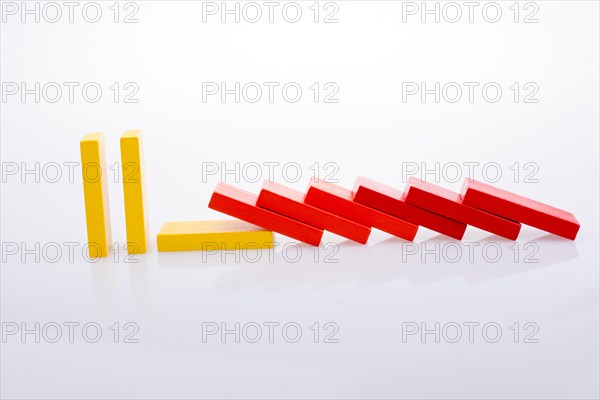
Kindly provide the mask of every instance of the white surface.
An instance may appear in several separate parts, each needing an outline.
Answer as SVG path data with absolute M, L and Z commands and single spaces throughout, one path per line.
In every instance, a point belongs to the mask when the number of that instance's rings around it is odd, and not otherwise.
M 56 183 L 10 175 L 1 186 L 2 243 L 59 244 L 64 254 L 54 263 L 4 254 L 1 272 L 1 317 L 4 329 L 11 323 L 98 323 L 104 331 L 100 342 L 88 344 L 77 330 L 73 344 L 65 336 L 56 344 L 10 335 L 1 346 L 1 394 L 3 398 L 377 397 L 382 398 L 599 398 L 599 339 L 598 88 L 599 10 L 597 1 L 537 2 L 539 24 L 512 23 L 508 2 L 502 2 L 502 21 L 493 25 L 476 16 L 475 23 L 420 23 L 417 17 L 402 23 L 402 2 L 339 2 L 338 24 L 312 24 L 308 1 L 301 3 L 306 16 L 298 23 L 202 23 L 201 2 L 139 2 L 138 24 L 114 24 L 107 3 L 101 3 L 105 14 L 100 23 L 23 23 L 11 16 L 1 27 L 2 82 L 98 82 L 105 91 L 99 103 L 61 101 L 55 104 L 10 99 L 1 104 L 1 154 L 4 165 L 79 161 L 79 139 L 85 132 L 100 131 L 106 135 L 109 165 L 119 160 L 118 138 L 126 129 L 143 129 L 152 251 L 127 264 L 122 253 L 90 265 L 81 256 L 81 245 L 71 262 L 63 242 L 85 243 L 85 224 L 80 170 Z M 220 175 L 202 179 L 202 162 L 224 163 L 231 169 L 234 163 L 297 162 L 302 166 L 302 178 L 294 185 L 276 169 L 275 180 L 304 189 L 314 163 L 335 163 L 340 184 L 350 187 L 358 174 L 403 187 L 402 168 L 417 163 L 499 163 L 504 174 L 496 185 L 573 212 L 583 225 L 575 243 L 524 226 L 516 246 L 470 227 L 460 247 L 464 254 L 456 263 L 423 252 L 438 245 L 437 256 L 456 249 L 454 242 L 421 228 L 414 246 L 375 231 L 367 246 L 356 245 L 328 233 L 323 241 L 336 244 L 316 253 L 303 246 L 301 260 L 294 264 L 282 253 L 284 237 L 271 260 L 265 251 L 258 262 L 198 253 L 157 254 L 154 240 L 162 222 L 221 217 L 206 206 Z M 306 92 L 298 103 L 202 102 L 202 82 L 299 82 Z M 498 82 L 505 91 L 500 102 L 402 102 L 402 82 Z M 224 344 L 215 335 L 202 342 L 202 328 L 204 323 L 298 323 L 304 332 L 299 343 L 286 343 L 278 330 L 273 344 L 264 336 L 258 343 L 234 342 L 230 335 Z M 504 331 L 498 343 L 487 343 L 478 329 L 471 344 L 465 327 L 459 343 L 401 336 L 408 322 L 433 324 L 497 323 Z M 114 241 L 125 243 L 121 185 L 112 181 L 109 190 Z M 337 82 L 338 104 L 313 104 L 308 87 L 314 82 Z M 540 87 L 537 104 L 513 103 L 509 85 L 534 81 Z M 109 86 L 114 82 L 137 82 L 138 104 L 113 103 Z M 111 324 L 137 323 L 139 343 L 112 343 Z M 511 167 L 515 162 L 539 165 L 536 184 L 515 181 Z M 336 323 L 338 343 L 322 343 L 324 323 Z M 502 248 L 499 262 L 489 262 L 480 251 L 485 244 Z M 261 184 L 227 175 L 226 181 L 257 192 Z M 536 343 L 523 343 L 526 322 L 537 324 Z M 314 343 L 310 325 L 321 323 L 320 343 Z M 519 343 L 514 343 L 510 325 L 520 323 Z M 441 185 L 458 190 L 461 184 L 440 178 Z M 467 243 L 481 243 L 469 260 Z M 334 250 L 336 263 L 326 257 Z

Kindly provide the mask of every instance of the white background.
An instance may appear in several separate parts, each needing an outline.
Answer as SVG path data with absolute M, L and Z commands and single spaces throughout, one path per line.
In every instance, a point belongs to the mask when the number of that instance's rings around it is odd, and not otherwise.
M 498 2 L 503 14 L 498 23 L 486 22 L 479 5 L 470 23 L 465 5 L 458 23 L 407 15 L 404 23 L 402 1 L 337 1 L 337 23 L 323 23 L 323 2 L 319 23 L 313 23 L 312 2 L 299 2 L 303 15 L 298 23 L 285 22 L 278 6 L 272 22 L 221 21 L 218 14 L 203 21 L 202 2 L 139 1 L 136 23 L 113 22 L 112 2 L 100 3 L 103 14 L 98 23 L 85 22 L 78 7 L 70 24 L 65 13 L 57 24 L 3 14 L 1 33 L 1 82 L 27 83 L 79 82 L 72 104 L 65 93 L 57 103 L 11 95 L 1 101 L 2 219 L 1 317 L 4 331 L 12 324 L 31 329 L 53 323 L 63 326 L 63 336 L 56 344 L 32 334 L 7 336 L 1 346 L 1 394 L 3 398 L 142 398 L 258 397 L 447 398 L 599 398 L 598 156 L 599 136 L 599 7 L 596 1 L 536 1 L 533 6 L 520 3 L 519 22 L 514 22 L 513 2 Z M 474 177 L 485 180 L 483 165 L 499 165 L 502 175 L 496 185 L 573 212 L 583 225 L 574 243 L 525 226 L 516 244 L 469 227 L 461 245 L 421 227 L 413 245 L 376 230 L 365 247 L 327 233 L 318 252 L 278 235 L 276 251 L 246 254 L 156 253 L 155 236 L 163 222 L 224 218 L 206 207 L 213 189 L 220 179 L 258 193 L 260 185 L 244 166 L 276 162 L 274 180 L 304 190 L 310 175 L 335 171 L 333 178 L 349 188 L 359 174 L 402 188 L 410 167 L 447 172 L 423 177 L 458 191 L 462 181 L 450 175 L 450 167 L 478 161 Z M 86 132 L 104 132 L 109 166 L 119 160 L 119 136 L 128 129 L 143 130 L 151 239 L 150 253 L 127 260 L 122 248 L 96 263 L 86 262 L 80 249 L 86 240 L 81 170 L 70 183 L 66 166 L 55 184 L 42 174 L 45 166 L 79 161 L 79 140 Z M 285 102 L 278 90 L 273 104 L 265 96 L 257 104 L 214 96 L 203 102 L 202 82 L 280 82 L 297 82 L 304 91 L 298 103 Z M 403 82 L 480 83 L 472 103 L 465 92 L 458 103 L 412 96 L 403 102 Z M 206 322 L 263 325 L 263 337 L 256 343 L 215 335 L 201 340 Z M 109 185 L 113 239 L 120 247 L 126 241 L 121 183 L 112 179 Z M 338 103 L 313 102 L 312 83 L 336 83 Z M 113 82 L 137 84 L 136 103 L 113 102 Z M 97 81 L 104 93 L 96 104 L 82 98 L 80 86 Z M 439 344 L 434 334 L 402 336 L 409 322 L 431 329 L 440 324 Z M 98 343 L 86 343 L 80 328 L 91 321 L 103 329 Z M 297 344 L 284 341 L 280 328 L 290 321 L 303 329 Z M 492 81 L 504 90 L 495 104 L 481 97 L 481 87 Z M 487 342 L 482 327 L 488 323 L 503 329 L 497 343 Z M 137 343 L 123 343 L 124 323 L 138 325 Z M 536 103 L 523 103 L 523 84 L 537 84 Z M 336 343 L 323 343 L 326 322 L 337 324 Z M 297 183 L 292 170 L 281 170 L 286 163 L 299 163 L 302 172 Z M 34 168 L 39 161 L 41 176 L 21 175 L 21 167 Z M 38 242 L 39 250 L 60 248 L 63 253 L 27 254 Z M 265 322 L 280 323 L 271 344 Z M 70 344 L 66 322 L 80 323 Z M 242 174 L 221 176 L 223 168 L 233 169 L 238 161 Z M 451 344 L 454 323 L 462 327 L 462 338 Z M 517 81 L 522 91 L 516 104 L 510 87 Z M 119 321 L 121 334 L 116 344 L 110 325 Z M 524 23 L 522 18 L 537 8 L 536 23 Z M 479 323 L 471 344 L 467 322 Z M 71 261 L 64 242 L 78 243 Z M 314 343 L 313 323 L 320 323 L 319 343 Z M 202 176 L 215 162 L 220 173 Z M 133 9 L 120 4 L 120 20 Z M 536 343 L 524 343 L 534 326 Z M 16 175 L 5 174 L 14 164 L 20 167 Z M 5 247 L 17 243 L 17 255 Z M 514 323 L 520 334 L 515 344 Z

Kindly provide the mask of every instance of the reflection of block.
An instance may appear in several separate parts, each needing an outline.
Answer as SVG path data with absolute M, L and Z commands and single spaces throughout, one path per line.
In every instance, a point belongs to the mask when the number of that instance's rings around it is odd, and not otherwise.
M 409 181 L 409 185 L 406 192 L 406 202 L 427 210 L 487 231 L 508 239 L 515 240 L 520 232 L 521 224 L 475 208 L 462 203 L 460 194 L 431 183 L 425 182 L 421 180 L 411 177 Z
M 432 230 L 458 240 L 462 239 L 466 229 L 466 224 L 457 221 L 425 210 L 406 203 L 402 191 L 364 177 L 358 177 L 355 183 L 354 190 L 354 201 L 359 203 Z
M 81 159 L 87 229 L 88 245 L 88 253 L 90 258 L 104 257 L 108 255 L 111 244 L 111 233 L 110 216 L 108 199 L 107 176 L 104 143 L 104 139 L 102 133 L 92 133 L 84 136 L 80 142 Z
M 578 232 L 580 225 L 574 215 L 568 212 L 504 190 L 495 187 L 488 184 L 467 178 L 464 183 L 462 193 L 462 199 L 464 204 L 540 229 L 568 239 L 574 240 Z
M 243 250 L 272 248 L 274 244 L 272 232 L 246 222 L 238 220 L 220 220 L 212 221 L 166 222 L 157 235 L 157 242 L 158 250 L 163 252 L 168 251 L 217 250 Z
M 219 183 L 215 189 L 209 203 L 209 208 L 216 210 L 250 223 L 295 239 L 314 246 L 318 246 L 321 240 L 323 234 L 323 230 L 292 219 L 262 208 L 256 207 L 257 196 L 251 193 L 224 183 Z
M 315 179 L 312 179 L 307 193 L 305 199 L 305 203 L 315 206 L 363 225 L 378 229 L 407 240 L 413 240 L 417 232 L 418 226 L 389 214 L 384 213 L 377 210 L 353 201 L 353 195 L 351 191 L 334 184 Z
M 302 192 L 295 190 L 274 182 L 265 181 L 263 185 L 256 204 L 260 207 L 270 210 L 318 228 L 326 230 L 362 244 L 366 243 L 371 232 L 371 228 L 304 203 L 305 196 Z
M 146 252 L 149 234 L 146 213 L 144 174 L 144 170 L 141 141 L 141 134 L 139 130 L 134 131 L 127 131 L 120 139 L 121 152 L 122 174 L 124 197 L 127 240 L 127 250 L 129 254 L 141 254 Z

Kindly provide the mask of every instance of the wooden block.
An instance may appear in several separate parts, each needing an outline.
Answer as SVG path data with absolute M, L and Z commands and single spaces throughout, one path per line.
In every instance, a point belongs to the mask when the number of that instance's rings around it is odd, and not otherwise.
M 402 191 L 364 177 L 360 177 L 356 180 L 353 192 L 353 200 L 356 202 L 402 219 L 456 239 L 461 241 L 466 229 L 466 224 L 428 211 L 410 204 L 406 203 L 404 193 Z
M 359 203 L 353 201 L 353 193 L 349 190 L 334 184 L 315 179 L 312 179 L 305 198 L 305 203 L 309 204 L 366 226 L 378 229 L 407 240 L 412 241 L 417 233 L 418 226 L 412 223 L 389 214 L 384 213 Z
M 225 183 L 219 183 L 216 188 L 209 202 L 209 208 L 216 210 L 250 223 L 295 239 L 314 246 L 318 246 L 321 240 L 323 234 L 323 230 L 295 220 L 265 209 L 256 206 L 257 196 L 244 190 L 237 188 Z
M 462 203 L 460 194 L 431 183 L 425 182 L 411 176 L 406 193 L 405 201 L 410 204 L 481 229 L 511 240 L 516 240 L 520 230 L 521 224 L 478 209 Z
M 264 181 L 262 188 L 257 201 L 257 206 L 267 209 L 315 227 L 326 230 L 362 244 L 366 243 L 371 232 L 371 228 L 310 205 L 304 202 L 305 195 L 301 192 L 274 182 Z
M 108 196 L 107 175 L 104 140 L 102 133 L 92 133 L 84 136 L 80 142 L 81 161 L 86 215 L 88 246 L 88 254 L 90 258 L 107 257 L 112 240 Z
M 144 170 L 141 139 L 141 132 L 137 130 L 125 132 L 120 140 L 122 176 L 124 196 L 126 229 L 127 239 L 127 250 L 129 254 L 139 254 L 146 253 L 149 234 L 146 213 Z
M 215 250 L 239 250 L 273 248 L 274 242 L 272 231 L 265 230 L 255 225 L 239 220 L 217 220 L 210 221 L 166 222 L 161 228 L 157 236 L 157 246 L 159 251 L 164 252 L 172 251 Z
M 463 184 L 462 195 L 462 202 L 470 206 L 519 222 L 571 240 L 575 239 L 580 227 L 579 223 L 572 213 L 545 204 L 495 187 L 488 184 L 467 178 Z

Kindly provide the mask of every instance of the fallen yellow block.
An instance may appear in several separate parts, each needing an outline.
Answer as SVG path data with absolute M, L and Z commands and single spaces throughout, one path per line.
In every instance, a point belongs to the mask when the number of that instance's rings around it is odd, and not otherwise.
M 88 243 L 88 254 L 90 258 L 105 257 L 108 255 L 112 240 L 108 196 L 106 163 L 105 158 L 104 139 L 102 133 L 92 133 L 84 136 L 80 142 L 81 159 L 87 229 Z
M 265 230 L 252 224 L 238 220 L 218 220 L 210 221 L 166 222 L 157 235 L 157 242 L 158 250 L 162 252 L 171 251 L 212 250 L 238 250 L 272 248 L 274 244 L 272 231 Z
M 123 188 L 124 194 L 125 214 L 127 245 L 127 250 L 129 254 L 139 254 L 146 253 L 149 234 L 146 213 L 144 174 L 144 170 L 141 139 L 141 132 L 138 130 L 124 132 L 120 140 Z

